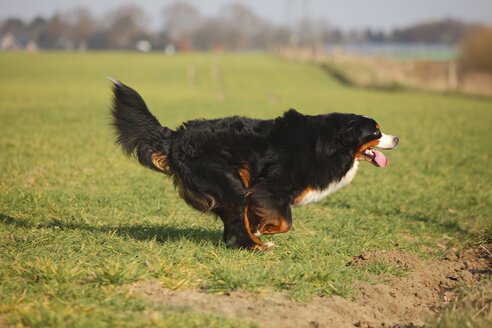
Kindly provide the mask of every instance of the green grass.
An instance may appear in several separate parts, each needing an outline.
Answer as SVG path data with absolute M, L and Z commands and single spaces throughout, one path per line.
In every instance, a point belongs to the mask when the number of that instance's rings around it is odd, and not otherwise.
M 206 292 L 224 292 L 240 288 L 260 293 L 269 290 L 285 290 L 295 299 L 308 300 L 312 295 L 335 294 L 350 297 L 352 280 L 370 281 L 372 275 L 383 274 L 404 275 L 402 270 L 376 264 L 362 269 L 345 265 L 363 250 L 390 249 L 397 243 L 401 249 L 427 259 L 439 257 L 444 252 L 437 244 L 459 247 L 491 238 L 491 206 L 492 101 L 458 96 L 406 91 L 392 92 L 346 88 L 338 84 L 314 65 L 287 61 L 264 55 L 194 54 L 169 57 L 158 54 L 92 53 L 86 54 L 42 53 L 38 54 L 0 54 L 0 320 L 22 326 L 187 326 L 236 326 L 240 323 L 223 318 L 176 312 L 165 316 L 148 316 L 154 307 L 143 299 L 128 295 L 128 284 L 143 279 L 157 279 L 170 289 L 201 288 Z M 169 179 L 127 160 L 114 145 L 109 123 L 110 88 L 105 76 L 112 76 L 138 89 L 160 122 L 172 128 L 187 119 L 242 115 L 259 118 L 273 118 L 292 106 L 307 115 L 337 111 L 358 113 L 374 117 L 386 133 L 398 135 L 401 141 L 399 149 L 389 152 L 390 164 L 386 170 L 363 164 L 351 185 L 320 202 L 293 210 L 295 229 L 287 234 L 267 237 L 279 246 L 272 252 L 263 253 L 227 249 L 222 241 L 222 222 L 188 208 L 178 197 Z M 188 71 L 196 72 L 189 82 Z
M 460 286 L 457 290 L 457 296 L 446 310 L 435 318 L 428 321 L 430 325 L 440 328 L 450 328 L 471 327 L 484 328 L 492 326 L 492 278 L 489 276 L 474 286 Z

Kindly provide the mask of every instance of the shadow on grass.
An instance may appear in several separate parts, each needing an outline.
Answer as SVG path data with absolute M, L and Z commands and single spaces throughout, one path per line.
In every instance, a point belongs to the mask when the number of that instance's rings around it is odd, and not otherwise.
M 18 227 L 39 229 L 42 228 L 50 228 L 62 230 L 82 230 L 96 233 L 101 232 L 106 233 L 110 232 L 116 235 L 144 241 L 154 239 L 158 242 L 164 243 L 184 239 L 191 241 L 197 244 L 201 244 L 205 240 L 212 241 L 214 245 L 219 245 L 222 241 L 222 231 L 215 230 L 215 231 L 202 228 L 187 227 L 183 228 L 147 223 L 128 225 L 94 226 L 83 222 L 79 222 L 74 218 L 70 220 L 65 220 L 53 218 L 44 223 L 34 223 L 24 219 L 17 219 L 7 215 L 0 214 L 0 223 Z
M 406 221 L 421 222 L 429 226 L 432 226 L 436 230 L 443 233 L 452 233 L 471 238 L 477 237 L 476 235 L 460 227 L 459 220 L 455 219 L 450 219 L 440 220 L 432 216 L 420 213 L 406 213 L 403 217 Z
M 415 223 L 423 223 L 428 231 L 428 233 L 434 233 L 434 232 L 454 234 L 472 240 L 478 237 L 477 234 L 462 228 L 459 219 L 450 217 L 449 216 L 439 217 L 434 214 L 426 214 L 428 213 L 418 211 L 414 212 L 403 212 L 398 209 L 378 209 L 378 208 L 367 210 L 366 209 L 362 212 L 356 207 L 351 205 L 351 203 L 343 200 L 325 200 L 321 205 L 331 208 L 341 210 L 353 209 L 358 211 L 356 216 L 363 217 L 366 212 L 368 216 L 375 217 L 381 216 L 385 220 L 389 220 L 392 218 L 398 218 L 407 224 L 415 227 Z
M 155 239 L 158 242 L 165 243 L 185 239 L 197 244 L 201 244 L 205 241 L 211 241 L 214 245 L 218 245 L 222 243 L 222 230 L 211 230 L 201 227 L 187 227 L 181 228 L 174 226 L 169 226 L 144 222 L 140 224 L 104 225 L 91 225 L 85 222 L 81 222 L 76 218 L 64 219 L 52 218 L 42 223 L 32 222 L 28 220 L 20 218 L 17 219 L 7 215 L 0 214 L 0 223 L 7 225 L 37 229 L 46 228 L 64 230 L 83 230 L 95 233 L 110 233 L 120 236 L 143 241 Z M 459 220 L 441 220 L 423 213 L 399 213 L 403 220 L 410 222 L 421 222 L 428 226 L 429 231 L 437 231 L 441 233 L 449 233 L 461 236 L 465 238 L 476 238 L 476 235 L 460 227 Z M 347 204 L 338 204 L 340 208 L 347 208 Z M 391 215 L 387 213 L 383 215 Z

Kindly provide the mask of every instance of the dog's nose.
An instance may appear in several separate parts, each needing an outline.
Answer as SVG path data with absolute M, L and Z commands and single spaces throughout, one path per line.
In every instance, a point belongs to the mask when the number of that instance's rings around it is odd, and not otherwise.
M 394 137 L 394 140 L 395 146 L 398 145 L 399 139 L 398 137 Z

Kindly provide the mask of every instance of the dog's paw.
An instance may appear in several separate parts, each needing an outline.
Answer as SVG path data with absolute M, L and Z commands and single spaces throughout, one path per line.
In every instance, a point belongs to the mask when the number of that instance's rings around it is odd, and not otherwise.
M 250 248 L 253 250 L 264 251 L 270 251 L 274 249 L 275 248 L 275 244 L 272 242 L 268 242 L 260 244 L 256 244 Z
M 231 236 L 231 237 L 227 239 L 226 246 L 230 248 L 236 247 L 237 245 L 236 241 L 236 237 L 235 236 Z

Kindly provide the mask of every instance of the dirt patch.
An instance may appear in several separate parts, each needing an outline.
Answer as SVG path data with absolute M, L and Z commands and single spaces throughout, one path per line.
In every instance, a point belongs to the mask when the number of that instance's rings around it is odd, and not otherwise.
M 196 290 L 172 291 L 162 287 L 157 281 L 152 280 L 140 281 L 132 286 L 132 292 L 143 295 L 158 306 L 162 306 L 163 311 L 180 309 L 202 314 L 215 314 L 243 321 L 253 321 L 261 326 L 284 327 L 382 327 L 420 326 L 424 324 L 427 317 L 434 315 L 456 296 L 452 290 L 460 283 L 472 284 L 492 272 L 492 258 L 488 251 L 492 244 L 478 249 L 459 252 L 451 251 L 444 259 L 426 264 L 422 263 L 418 258 L 398 250 L 364 252 L 346 265 L 355 266 L 363 266 L 370 263 L 380 262 L 408 269 L 407 275 L 403 277 L 388 276 L 386 283 L 373 285 L 354 281 L 354 299 L 349 300 L 336 296 L 317 297 L 307 304 L 289 300 L 281 291 L 259 296 L 245 291 L 237 291 L 220 295 L 206 294 Z
M 1 314 L 0 317 L 0 327 L 7 327 L 7 321 Z
M 471 284 L 477 281 L 483 276 L 491 273 L 491 256 L 483 249 L 461 251 L 459 252 L 450 251 L 445 258 L 425 265 L 416 257 L 401 251 L 394 250 L 388 251 L 378 251 L 362 254 L 352 260 L 349 265 L 359 266 L 368 263 L 382 262 L 390 265 L 394 265 L 409 269 L 406 277 L 396 278 L 391 278 L 389 284 L 382 284 L 372 285 L 365 283 L 355 283 L 355 303 L 367 307 L 373 308 L 377 320 L 370 323 L 375 326 L 382 326 L 384 322 L 388 325 L 423 325 L 426 318 L 442 310 L 455 296 L 453 289 L 459 284 Z

